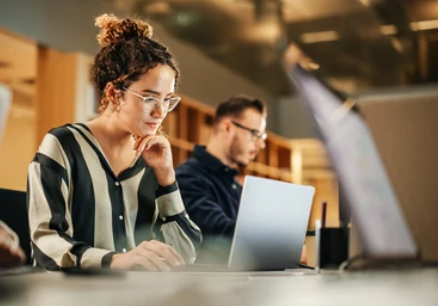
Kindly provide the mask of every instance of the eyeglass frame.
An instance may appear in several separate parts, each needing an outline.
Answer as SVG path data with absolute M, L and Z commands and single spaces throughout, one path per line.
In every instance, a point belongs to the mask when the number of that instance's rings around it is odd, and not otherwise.
M 267 138 L 267 133 L 262 133 L 259 131 L 258 130 L 247 127 L 233 120 L 231 122 L 236 126 L 242 129 L 249 131 L 251 134 L 252 140 L 254 141 L 258 141 L 260 140 L 265 141 Z
M 156 102 L 154 107 L 149 110 L 151 111 L 155 110 L 158 106 L 159 104 L 164 106 L 165 99 L 161 99 L 151 96 L 143 96 L 136 92 L 131 90 L 126 87 L 123 87 L 123 91 L 124 90 L 133 94 L 141 99 L 142 99 L 143 105 L 143 111 L 145 111 L 145 108 L 144 108 L 147 102 L 146 99 L 152 99 L 160 101 L 158 103 Z M 170 105 L 170 101 L 169 100 L 168 108 L 166 111 L 166 113 L 168 113 L 175 109 L 181 100 L 181 97 L 177 96 L 175 96 L 168 99 L 178 99 L 178 101 L 174 104 L 172 109 L 169 110 Z

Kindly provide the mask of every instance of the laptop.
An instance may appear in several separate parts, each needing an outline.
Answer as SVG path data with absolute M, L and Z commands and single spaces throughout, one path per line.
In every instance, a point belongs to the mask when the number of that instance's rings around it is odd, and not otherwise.
M 304 100 L 312 113 L 319 131 L 337 174 L 340 184 L 343 188 L 345 197 L 352 213 L 353 222 L 357 227 L 364 258 L 390 260 L 398 259 L 403 260 L 410 260 L 418 257 L 418 248 L 387 173 L 371 134 L 364 120 L 354 109 L 348 109 L 343 106 L 343 100 L 309 72 L 298 65 L 289 71 L 291 78 L 297 86 Z
M 285 182 L 251 176 L 246 176 L 241 197 L 235 230 L 232 242 L 228 265 L 224 266 L 219 265 L 199 264 L 186 265 L 180 268 L 185 271 L 275 271 L 299 268 L 302 250 L 304 243 L 314 195 L 316 189 L 310 186 L 298 185 Z
M 376 143 L 403 210 L 420 250 L 421 262 L 425 264 L 438 264 L 438 247 L 436 236 L 438 229 L 438 193 L 435 188 L 438 180 L 438 122 L 437 118 L 438 110 L 438 90 L 436 85 L 422 85 L 405 88 L 388 89 L 361 94 L 358 99 L 358 109 L 366 121 Z

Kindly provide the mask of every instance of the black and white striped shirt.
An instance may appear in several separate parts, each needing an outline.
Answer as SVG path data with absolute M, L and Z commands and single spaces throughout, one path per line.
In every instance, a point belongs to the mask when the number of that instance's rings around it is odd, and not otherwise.
M 82 124 L 69 124 L 50 131 L 44 138 L 34 159 L 28 169 L 28 196 L 29 218 L 33 254 L 37 264 L 52 270 L 76 266 L 81 268 L 108 266 L 115 252 L 126 252 L 145 240 L 158 239 L 174 247 L 187 263 L 192 263 L 195 259 L 201 236 L 200 230 L 189 218 L 185 211 L 177 184 L 164 187 L 159 186 L 154 173 L 141 157 L 129 168 L 116 177 L 113 172 L 100 146 L 86 125 Z

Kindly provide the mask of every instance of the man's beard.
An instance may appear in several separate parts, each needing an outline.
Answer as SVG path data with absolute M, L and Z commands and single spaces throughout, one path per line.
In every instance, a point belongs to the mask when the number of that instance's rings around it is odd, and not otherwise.
M 239 167 L 240 168 L 245 168 L 247 165 L 248 164 L 238 159 L 239 156 L 243 155 L 243 151 L 239 142 L 238 138 L 235 136 L 232 141 L 231 144 L 229 152 L 229 157 L 232 162 L 237 164 Z

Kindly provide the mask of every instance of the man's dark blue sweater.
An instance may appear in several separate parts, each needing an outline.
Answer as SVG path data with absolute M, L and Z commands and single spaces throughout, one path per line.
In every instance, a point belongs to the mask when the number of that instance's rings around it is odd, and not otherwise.
M 226 263 L 228 260 L 232 237 L 234 232 L 242 187 L 235 179 L 237 171 L 225 165 L 218 159 L 205 150 L 207 148 L 200 146 L 195 146 L 194 152 L 194 156 L 178 167 L 176 171 L 176 175 L 182 197 L 187 211 L 191 219 L 199 226 L 202 231 L 204 239 L 198 258 L 197 262 L 206 263 Z

